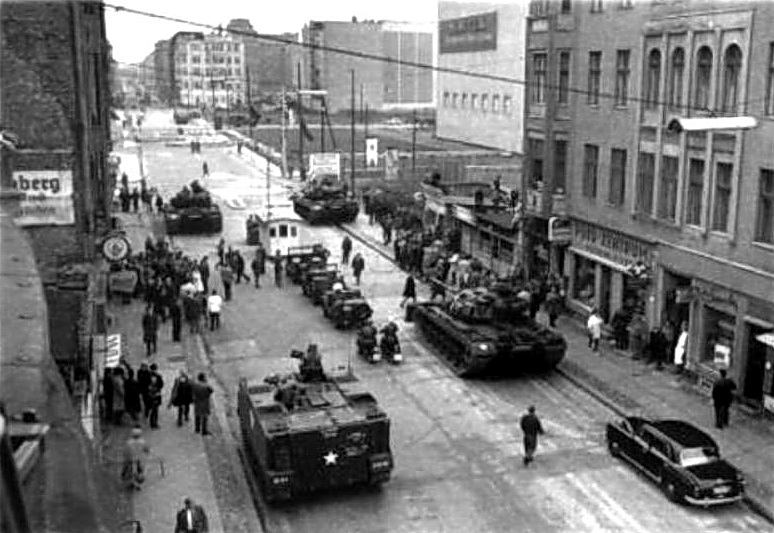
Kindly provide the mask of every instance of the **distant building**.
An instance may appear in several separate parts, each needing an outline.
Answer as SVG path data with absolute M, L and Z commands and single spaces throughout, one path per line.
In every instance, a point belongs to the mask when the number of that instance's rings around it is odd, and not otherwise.
M 156 86 L 156 94 L 160 102 L 166 105 L 171 105 L 175 104 L 174 97 L 172 90 L 172 78 L 173 74 L 171 66 L 172 62 L 172 55 L 170 50 L 171 44 L 171 40 L 160 40 L 155 44 L 154 51 L 154 75 Z
M 379 110 L 392 108 L 433 107 L 433 69 L 419 68 L 336 52 L 330 49 L 340 49 L 373 56 L 388 57 L 397 60 L 432 65 L 433 53 L 433 34 L 409 24 L 380 21 L 367 21 L 353 22 L 333 21 L 312 21 L 302 29 L 302 42 L 314 45 L 301 51 L 303 67 L 302 80 L 304 88 L 328 91 L 327 104 L 332 112 L 351 109 L 351 71 L 354 70 L 358 107 L 362 90 L 364 104 Z
M 156 52 L 154 49 L 139 65 L 139 86 L 141 90 L 141 100 L 144 104 L 149 105 L 158 102 L 158 97 L 155 66 L 156 62 Z
M 525 67 L 524 59 L 527 9 L 523 2 L 497 3 L 439 1 L 438 66 L 442 69 L 452 69 L 483 75 L 478 77 L 440 71 L 438 75 L 437 102 L 437 135 L 440 137 L 522 154 L 523 85 L 516 82 L 523 79 Z
M 298 42 L 298 34 L 288 33 L 268 36 L 277 38 L 277 41 L 246 36 L 244 33 L 255 32 L 248 19 L 234 19 L 228 24 L 227 29 L 241 32 L 236 36 L 241 38 L 245 48 L 246 81 L 250 84 L 251 95 L 255 96 L 262 92 L 276 92 L 285 87 L 289 88 L 295 84 L 296 65 L 294 59 L 297 55 L 294 51 L 295 46 L 287 43 Z

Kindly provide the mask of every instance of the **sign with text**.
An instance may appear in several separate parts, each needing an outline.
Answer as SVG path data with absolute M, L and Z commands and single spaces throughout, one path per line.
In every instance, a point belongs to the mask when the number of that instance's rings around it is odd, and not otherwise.
M 439 21 L 439 53 L 443 54 L 448 53 L 473 52 L 497 49 L 497 11 L 493 12 Z
M 309 155 L 309 168 L 311 179 L 313 179 L 328 175 L 332 175 L 336 177 L 336 179 L 340 179 L 340 153 L 336 152 L 329 152 L 327 153 L 315 153 Z
M 368 167 L 374 167 L 378 166 L 378 138 L 374 137 L 367 137 L 366 140 L 366 162 Z
M 553 243 L 560 244 L 569 244 L 572 240 L 571 225 L 569 219 L 557 217 L 550 217 L 548 224 L 548 240 Z
M 15 171 L 12 175 L 12 181 L 14 190 L 22 194 L 15 220 L 16 224 L 20 226 L 67 225 L 74 224 L 73 187 L 72 170 L 30 170 L 28 171 Z

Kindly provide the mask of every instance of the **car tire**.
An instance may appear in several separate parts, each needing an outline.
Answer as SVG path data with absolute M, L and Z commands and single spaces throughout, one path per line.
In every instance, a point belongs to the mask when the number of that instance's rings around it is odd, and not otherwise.
M 662 490 L 666 496 L 671 502 L 678 503 L 682 502 L 682 498 L 678 490 L 676 485 L 673 480 L 671 480 L 669 476 L 667 476 L 662 473 L 660 482 Z

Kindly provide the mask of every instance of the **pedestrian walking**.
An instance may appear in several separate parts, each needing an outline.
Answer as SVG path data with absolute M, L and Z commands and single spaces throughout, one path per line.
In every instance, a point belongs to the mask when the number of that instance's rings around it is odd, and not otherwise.
M 352 242 L 351 238 L 346 234 L 342 242 L 342 265 L 348 265 L 350 260 L 350 256 L 352 249 Z
M 145 313 L 142 318 L 143 339 L 146 349 L 146 356 L 149 357 L 153 354 L 155 354 L 157 349 L 157 341 L 158 321 L 156 315 L 150 306 L 148 306 Z
M 141 398 L 141 392 L 139 384 L 132 369 L 128 369 L 124 385 L 125 389 L 125 409 L 131 418 L 133 422 L 137 423 L 139 419 L 139 415 L 142 411 Z
M 283 266 L 283 262 L 280 250 L 277 250 L 274 259 L 274 273 L 275 283 L 276 287 L 281 288 L 283 287 L 283 277 L 284 271 Z
M 112 375 L 113 409 L 114 423 L 121 426 L 125 409 L 125 386 L 124 371 L 122 367 L 113 368 Z
M 160 213 L 163 211 L 164 203 L 163 199 L 160 194 L 156 196 L 155 204 L 157 212 Z
M 688 338 L 688 323 L 684 321 L 681 324 L 681 331 L 677 340 L 674 352 L 674 362 L 678 373 L 683 373 L 685 366 L 685 360 Z
M 664 332 L 664 327 L 658 326 L 652 329 L 650 333 L 647 348 L 649 363 L 656 363 L 656 370 L 661 370 L 666 359 L 669 346 L 667 338 Z
M 170 316 L 172 328 L 172 342 L 180 342 L 181 338 L 182 314 L 181 306 L 180 301 L 176 300 L 171 303 L 170 308 Z
M 217 254 L 219 259 L 218 266 L 225 264 L 225 241 L 222 237 L 218 242 L 217 249 Z
M 239 250 L 233 252 L 232 258 L 234 265 L 234 269 L 236 276 L 235 282 L 239 284 L 241 280 L 243 277 L 246 283 L 250 283 L 250 278 L 245 274 L 245 270 L 246 266 L 244 259 Z
M 194 503 L 191 498 L 185 498 L 184 503 L 184 507 L 177 513 L 176 520 L 175 533 L 207 533 L 209 530 L 207 516 L 202 506 Z
M 137 214 L 139 213 L 140 193 L 138 189 L 136 187 L 132 189 L 131 198 L 132 208 L 134 213 Z
M 359 286 L 361 282 L 362 273 L 365 267 L 365 262 L 361 254 L 357 252 L 354 257 L 351 264 L 356 283 Z
M 209 435 L 207 425 L 208 419 L 211 409 L 211 397 L 213 390 L 211 386 L 207 383 L 207 379 L 205 373 L 199 373 L 196 382 L 192 384 L 192 394 L 194 405 L 195 427 L 195 432 L 204 435 Z
M 201 308 L 199 297 L 192 294 L 183 296 L 183 307 L 185 319 L 189 326 L 189 332 L 192 334 L 199 333 L 199 328 L 200 318 L 203 312 Z
M 556 288 L 557 287 L 552 287 L 547 296 L 545 302 L 545 308 L 549 318 L 549 323 L 550 327 L 556 327 L 556 321 L 561 312 L 562 302 L 561 298 Z
M 401 309 L 404 307 L 410 298 L 416 304 L 416 284 L 413 275 L 409 274 L 406 278 L 402 295 L 403 298 L 400 304 Z
M 149 400 L 149 409 L 148 414 L 150 427 L 153 429 L 159 429 L 158 420 L 158 414 L 159 408 L 162 402 L 162 395 L 161 390 L 163 386 L 163 383 L 159 375 L 154 373 L 151 376 L 150 384 L 149 384 L 147 396 Z
M 715 424 L 717 428 L 722 429 L 728 426 L 729 422 L 729 413 L 733 398 L 733 394 L 737 387 L 735 383 L 732 379 L 727 377 L 727 369 L 719 369 L 720 376 L 715 382 L 713 386 L 712 393 L 713 402 L 715 414 Z
M 193 402 L 193 397 L 191 384 L 186 373 L 181 369 L 178 376 L 175 380 L 172 390 L 168 407 L 177 407 L 177 427 L 182 426 L 184 421 L 189 422 L 190 406 Z
M 150 448 L 143 437 L 143 431 L 139 425 L 135 425 L 131 432 L 130 436 L 125 445 L 123 463 L 121 474 L 121 479 L 129 490 L 140 490 L 145 479 L 145 475 L 144 456 L 150 453 Z
M 628 328 L 630 321 L 631 323 L 632 316 L 629 310 L 626 306 L 623 306 L 614 313 L 611 323 L 613 330 L 614 339 L 616 348 L 620 350 L 624 350 L 628 349 L 629 339 Z
M 256 252 L 256 255 L 251 262 L 251 270 L 253 274 L 255 288 L 260 288 L 261 265 Z
M 147 393 L 151 378 L 151 372 L 147 363 L 143 362 L 141 364 L 136 377 L 138 385 L 138 389 L 143 403 L 143 411 L 147 419 L 149 401 L 147 397 Z
M 234 275 L 232 270 L 229 265 L 224 263 L 223 265 L 219 267 L 221 281 L 223 285 L 224 293 L 224 300 L 228 302 L 232 300 L 232 287 L 234 280 Z
M 202 165 L 202 173 L 203 177 L 207 177 L 210 175 L 209 168 L 207 161 L 204 161 Z
M 601 337 L 601 329 L 603 321 L 598 312 L 597 308 L 593 308 L 587 322 L 588 347 L 597 352 L 599 349 L 599 344 Z
M 535 406 L 529 406 L 527 414 L 523 415 L 521 419 L 520 424 L 523 433 L 524 449 L 525 454 L 523 459 L 523 463 L 526 467 L 533 461 L 538 442 L 538 435 L 543 435 L 544 433 L 541 422 L 535 413 Z
M 209 315 L 210 331 L 214 331 L 216 329 L 220 329 L 220 318 L 223 300 L 217 293 L 217 291 L 213 290 L 207 300 L 207 310 Z
M 202 258 L 199 264 L 198 270 L 200 274 L 203 287 L 203 292 L 208 295 L 209 291 L 209 284 L 210 270 L 208 258 L 205 254 Z

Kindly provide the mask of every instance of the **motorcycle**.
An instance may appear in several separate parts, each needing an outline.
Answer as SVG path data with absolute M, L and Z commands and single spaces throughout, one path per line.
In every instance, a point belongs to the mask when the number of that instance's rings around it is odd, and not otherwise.
M 372 364 L 378 363 L 382 358 L 377 346 L 377 332 L 373 325 L 368 324 L 358 329 L 356 342 L 358 354 Z
M 390 322 L 381 329 L 381 337 L 379 346 L 382 356 L 388 361 L 393 364 L 400 364 L 403 360 L 401 348 L 399 340 L 397 336 L 398 327 L 392 322 Z

